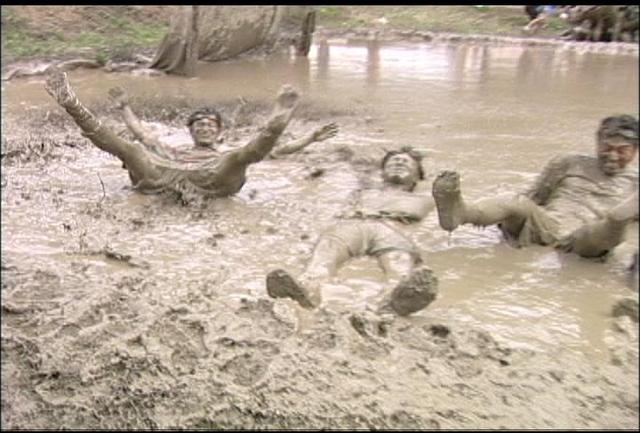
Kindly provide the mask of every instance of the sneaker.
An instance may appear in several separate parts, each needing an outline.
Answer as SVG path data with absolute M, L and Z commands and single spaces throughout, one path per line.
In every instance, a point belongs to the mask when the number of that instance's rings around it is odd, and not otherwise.
M 313 301 L 308 289 L 303 286 L 285 271 L 280 269 L 270 271 L 266 279 L 267 293 L 273 298 L 289 298 L 294 300 L 299 303 L 302 307 L 310 309 L 315 308 L 317 303 Z
M 438 282 L 433 272 L 429 269 L 422 267 L 411 272 L 409 276 L 401 280 L 394 289 L 391 294 L 388 306 L 397 314 L 401 316 L 406 316 L 423 309 L 436 299 L 438 291 Z

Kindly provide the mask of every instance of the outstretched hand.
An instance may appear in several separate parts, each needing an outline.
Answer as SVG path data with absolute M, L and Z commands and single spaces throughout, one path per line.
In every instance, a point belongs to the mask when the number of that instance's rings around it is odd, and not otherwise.
M 321 127 L 317 129 L 313 132 L 313 137 L 314 141 L 323 141 L 330 138 L 335 136 L 338 132 L 338 126 L 336 123 L 332 122 Z
M 277 107 L 283 109 L 290 109 L 294 108 L 298 101 L 300 97 L 297 91 L 290 85 L 287 84 L 282 86 L 277 96 Z
M 109 89 L 108 93 L 116 108 L 121 109 L 125 106 L 129 104 L 129 98 L 127 94 L 123 88 L 119 86 Z
M 51 68 L 45 83 L 45 89 L 61 106 L 65 106 L 73 101 L 76 97 L 72 89 L 68 80 L 67 73 L 55 67 Z

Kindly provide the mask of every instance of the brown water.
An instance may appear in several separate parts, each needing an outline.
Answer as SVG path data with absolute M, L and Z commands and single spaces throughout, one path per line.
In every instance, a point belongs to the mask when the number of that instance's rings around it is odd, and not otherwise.
M 283 267 L 300 272 L 321 230 L 332 223 L 358 181 L 347 163 L 323 161 L 322 154 L 345 144 L 362 154 L 409 144 L 428 152 L 425 167 L 431 176 L 444 169 L 459 170 L 467 199 L 519 191 L 527 186 L 551 156 L 565 152 L 592 153 L 598 120 L 614 113 L 638 114 L 638 57 L 593 54 L 538 47 L 494 47 L 486 45 L 385 45 L 334 40 L 313 47 L 308 59 L 279 58 L 201 65 L 196 78 L 151 78 L 91 71 L 71 71 L 71 81 L 84 103 L 103 99 L 111 85 L 124 85 L 133 96 L 186 95 L 196 98 L 273 97 L 282 83 L 291 83 L 302 91 L 305 99 L 326 106 L 368 113 L 350 129 L 345 124 L 336 138 L 315 146 L 309 156 L 262 162 L 250 169 L 248 181 L 238 196 L 210 203 L 201 215 L 179 206 L 162 204 L 159 198 L 138 195 L 125 188 L 129 181 L 119 162 L 97 150 L 84 151 L 77 159 L 63 160 L 47 168 L 31 165 L 11 167 L 2 197 L 2 257 L 12 263 L 39 268 L 71 268 L 64 278 L 98 282 L 106 276 L 126 274 L 127 267 L 99 256 L 73 255 L 81 241 L 95 250 L 107 245 L 147 263 L 156 277 L 169 283 L 157 291 L 158 301 L 168 303 L 197 287 L 213 296 L 265 298 L 264 277 L 271 268 Z M 595 263 L 540 247 L 516 250 L 502 242 L 496 229 L 459 228 L 451 237 L 439 227 L 434 213 L 419 226 L 404 229 L 416 240 L 440 281 L 440 298 L 428 308 L 406 320 L 420 324 L 424 319 L 444 318 L 477 326 L 514 345 L 542 349 L 566 346 L 596 356 L 606 355 L 603 340 L 611 306 L 618 296 L 631 294 L 622 274 L 632 247 L 625 247 L 608 263 Z M 340 271 L 340 281 L 323 292 L 327 307 L 360 310 L 380 293 L 382 277 L 373 260 L 358 259 Z M 58 109 L 43 89 L 44 77 L 16 80 L 3 84 L 2 113 L 17 117 L 33 107 Z M 308 181 L 309 166 L 327 166 L 327 175 Z M 54 298 L 64 305 L 82 294 L 58 293 Z M 98 201 L 109 212 L 97 219 L 89 213 Z M 305 131 L 305 124 L 299 121 L 290 128 L 296 136 Z M 24 292 L 24 300 L 36 302 L 37 294 Z M 631 240 L 637 245 L 637 230 L 634 226 Z

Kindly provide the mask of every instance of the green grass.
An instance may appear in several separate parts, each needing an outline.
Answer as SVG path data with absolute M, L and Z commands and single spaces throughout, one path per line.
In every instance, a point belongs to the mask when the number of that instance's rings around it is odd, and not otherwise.
M 39 29 L 30 29 L 26 22 L 17 20 L 2 7 L 2 54 L 3 58 L 15 59 L 42 56 L 52 57 L 56 56 L 92 53 L 97 59 L 109 57 L 109 53 L 119 53 L 130 52 L 137 48 L 148 48 L 157 47 L 168 30 L 166 25 L 147 23 L 135 23 L 121 17 L 111 17 L 99 31 L 88 31 L 66 34 L 62 31 L 43 31 Z
M 523 36 L 522 28 L 527 24 L 528 18 L 524 12 L 524 7 L 506 7 L 486 6 L 481 8 L 473 6 L 318 6 L 317 25 L 331 29 L 346 29 L 360 27 L 381 26 L 374 21 L 382 17 L 388 19 L 385 29 L 414 30 L 468 34 L 475 33 L 506 36 Z M 551 19 L 546 28 L 540 31 L 538 36 L 549 36 L 557 34 L 567 26 L 559 20 Z
M 47 28 L 39 28 L 19 18 L 10 7 L 2 7 L 2 58 L 12 60 L 41 56 L 47 57 L 81 55 L 104 60 L 116 55 L 124 56 L 138 49 L 158 47 L 169 26 L 150 21 L 136 21 L 124 15 L 114 15 L 106 17 L 100 28 L 89 31 L 72 31 L 54 26 Z M 522 28 L 529 21 L 522 7 L 506 7 L 486 6 L 481 8 L 473 6 L 318 6 L 316 24 L 321 27 L 342 29 L 382 26 L 374 20 L 384 17 L 388 20 L 385 29 L 413 30 L 460 33 L 464 34 L 475 33 L 509 36 L 523 36 Z M 551 19 L 537 36 L 550 36 L 559 34 L 567 26 L 558 19 Z

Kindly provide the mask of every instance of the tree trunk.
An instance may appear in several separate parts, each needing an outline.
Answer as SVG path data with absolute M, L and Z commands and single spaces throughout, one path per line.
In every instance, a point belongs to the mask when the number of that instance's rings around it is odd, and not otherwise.
M 269 51 L 295 43 L 297 53 L 304 55 L 308 53 L 314 28 L 315 15 L 309 6 L 177 6 L 171 22 L 169 33 L 165 37 L 150 67 L 172 73 L 191 76 L 195 75 L 195 63 L 199 60 L 214 62 L 233 58 L 245 53 L 259 49 Z

